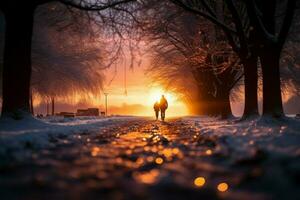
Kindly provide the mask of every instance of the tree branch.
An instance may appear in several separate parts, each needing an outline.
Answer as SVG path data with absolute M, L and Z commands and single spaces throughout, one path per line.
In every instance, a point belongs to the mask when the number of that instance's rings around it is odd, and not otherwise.
M 207 1 L 203 0 L 200 0 L 200 1 L 204 7 L 210 14 L 212 16 L 216 18 L 217 18 L 217 16 L 215 12 L 213 10 L 208 4 Z
M 90 3 L 90 5 L 86 3 L 85 4 L 83 0 L 78 1 L 80 2 L 78 3 L 73 2 L 75 1 L 69 0 L 60 0 L 58 1 L 68 6 L 70 6 L 81 10 L 90 11 L 99 11 L 114 7 L 115 6 L 122 4 L 128 3 L 130 2 L 134 2 L 138 0 L 122 0 L 111 3 L 104 4 L 100 5 L 95 5 L 98 3 L 92 4 L 94 3 Z
M 54 0 L 35 0 L 35 5 L 38 5 L 36 6 L 45 4 L 56 1 Z
M 281 48 L 283 46 L 289 32 L 289 30 L 291 26 L 293 19 L 296 7 L 296 0 L 288 0 L 287 5 L 286 11 L 284 19 L 283 24 L 279 33 L 278 38 L 278 44 Z
M 267 30 L 259 16 L 260 16 L 261 12 L 257 7 L 254 1 L 255 0 L 246 0 L 246 4 L 249 16 L 249 17 L 256 26 L 257 30 L 268 40 L 274 43 L 276 42 L 276 37 Z
M 232 15 L 235 26 L 237 31 L 237 35 L 240 41 L 240 45 L 242 52 L 242 53 L 247 54 L 248 50 L 247 40 L 246 37 L 243 26 L 240 15 L 239 14 L 235 5 L 232 0 L 225 0 L 228 8 L 230 11 Z
M 209 14 L 206 13 L 194 8 L 194 7 L 189 6 L 186 4 L 181 1 L 183 0 L 170 0 L 171 2 L 180 7 L 181 7 L 187 11 L 188 11 L 203 17 L 209 20 L 213 23 L 219 26 L 224 30 L 233 34 L 236 34 L 236 31 L 232 29 L 225 24 Z

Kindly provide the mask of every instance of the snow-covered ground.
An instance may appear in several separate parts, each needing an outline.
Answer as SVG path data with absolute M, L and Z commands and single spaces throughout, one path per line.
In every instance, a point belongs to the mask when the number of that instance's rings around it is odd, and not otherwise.
M 236 119 L 222 120 L 206 117 L 187 117 L 171 119 L 165 123 L 146 118 L 120 117 L 106 118 L 80 118 L 76 119 L 48 118 L 41 120 L 30 118 L 20 121 L 0 121 L 0 195 L 17 199 L 24 197 L 28 198 L 49 195 L 53 199 L 75 198 L 83 194 L 86 199 L 136 199 L 246 199 L 252 200 L 279 199 L 300 200 L 299 182 L 300 178 L 300 120 L 293 118 L 286 118 L 278 120 L 271 118 L 257 118 L 241 121 Z M 226 185 L 226 189 L 219 188 L 220 184 Z
M 271 118 L 256 118 L 243 121 L 231 120 L 219 120 L 215 118 L 205 117 L 186 117 L 181 119 L 195 128 L 199 135 L 206 137 L 216 137 L 222 140 L 223 144 L 221 151 L 232 151 L 237 157 L 254 154 L 259 149 L 271 152 L 278 156 L 283 155 L 300 155 L 300 120 L 291 117 L 279 120 Z M 96 132 L 100 129 L 107 126 L 139 119 L 141 118 L 130 116 L 96 117 L 78 117 L 74 118 L 52 117 L 48 117 L 41 119 L 37 119 L 29 116 L 22 120 L 0 119 L 0 150 L 9 147 L 16 147 L 29 141 L 33 146 L 43 146 L 47 145 L 49 141 L 49 137 L 54 137 L 58 135 L 67 135 L 85 132 Z
M 247 154 L 252 154 L 259 150 L 264 150 L 272 153 L 277 156 L 284 155 L 293 156 L 300 156 L 300 120 L 295 118 L 287 117 L 283 119 L 277 120 L 273 118 L 256 118 L 243 121 L 233 120 L 216 120 L 215 118 L 199 117 L 189 117 L 182 120 L 195 126 L 200 136 L 216 137 L 224 143 L 223 147 L 234 152 L 238 156 L 244 156 Z
M 239 183 L 234 183 L 234 177 L 228 178 L 232 185 L 236 185 L 237 190 L 235 195 L 228 198 L 242 199 L 246 198 L 253 199 L 300 199 L 299 185 L 300 171 L 300 120 L 295 118 L 288 117 L 278 120 L 266 117 L 262 118 L 256 118 L 243 121 L 229 120 L 217 120 L 212 118 L 200 117 L 192 117 L 183 119 L 184 124 L 190 126 L 190 130 L 196 133 L 194 137 L 197 144 L 201 146 L 207 146 L 212 150 L 209 154 L 226 158 L 226 166 L 231 170 L 236 170 L 236 177 Z M 247 188 L 246 191 L 252 191 L 248 194 L 239 192 L 241 188 Z M 254 196 L 254 192 L 263 196 Z M 220 163 L 219 166 L 224 166 L 224 163 Z
M 23 120 L 14 120 L 6 118 L 0 120 L 0 152 L 7 148 L 20 148 L 29 143 L 36 147 L 41 147 L 45 146 L 49 144 L 49 138 L 54 137 L 58 135 L 69 135 L 78 133 L 89 132 L 96 132 L 100 129 L 107 126 L 111 125 L 115 125 L 119 123 L 125 123 L 128 121 L 136 120 L 138 117 L 126 116 L 100 117 L 78 117 L 74 118 L 52 117 L 48 117 L 40 119 L 35 118 L 30 116 L 26 116 Z

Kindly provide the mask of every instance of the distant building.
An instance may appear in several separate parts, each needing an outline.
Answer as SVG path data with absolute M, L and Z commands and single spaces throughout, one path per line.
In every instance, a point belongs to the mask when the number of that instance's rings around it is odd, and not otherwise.
M 97 108 L 89 108 L 87 109 L 78 109 L 76 113 L 76 116 L 99 116 L 99 109 Z
M 58 116 L 63 116 L 65 118 L 70 118 L 75 117 L 75 113 L 67 112 L 62 112 L 55 114 Z

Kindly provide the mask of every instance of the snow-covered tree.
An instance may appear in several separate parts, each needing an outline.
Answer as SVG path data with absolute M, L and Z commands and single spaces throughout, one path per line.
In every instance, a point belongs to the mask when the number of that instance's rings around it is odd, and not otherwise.
M 275 117 L 279 117 L 283 115 L 280 78 L 279 63 L 282 50 L 287 38 L 294 16 L 296 9 L 296 0 L 275 1 L 271 0 L 254 0 L 240 1 L 224 0 L 226 17 L 222 19 L 218 16 L 216 3 L 221 2 L 208 0 L 200 1 L 178 0 L 171 0 L 172 2 L 190 12 L 201 16 L 209 20 L 222 29 L 226 36 L 230 44 L 239 57 L 244 67 L 245 85 L 245 114 L 257 113 L 257 73 L 258 57 L 261 62 L 263 81 L 263 114 Z
M 198 17 L 183 11 L 167 3 L 163 3 L 158 5 L 154 5 L 153 11 L 155 14 L 151 13 L 148 21 L 148 35 L 146 34 L 151 43 L 152 65 L 149 70 L 149 74 L 153 76 L 153 79 L 161 83 L 170 89 L 175 90 L 183 96 L 189 101 L 191 106 L 196 113 L 206 114 L 221 115 L 225 118 L 231 114 L 229 97 L 231 89 L 240 78 L 239 72 L 239 61 L 230 48 L 222 38 L 223 37 L 218 31 L 214 25 Z M 164 12 L 159 8 L 169 10 L 168 14 Z
M 32 63 L 32 74 L 31 85 L 33 94 L 46 98 L 53 97 L 67 97 L 79 95 L 99 94 L 102 88 L 103 75 L 101 71 L 105 68 L 106 60 L 110 57 L 105 50 L 104 44 L 101 40 L 101 34 L 94 35 L 92 28 L 87 26 L 83 20 L 76 23 L 70 24 L 65 28 L 65 24 L 59 24 L 55 23 L 55 19 L 59 11 L 53 11 L 53 9 L 64 9 L 58 3 L 50 6 L 45 6 L 37 11 L 36 24 L 33 36 Z M 86 27 L 84 34 L 77 26 L 81 25 Z M 67 18 L 68 13 L 63 16 L 58 16 Z
M 31 58 L 32 37 L 34 22 L 34 15 L 37 7 L 54 1 L 48 0 L 17 1 L 5 0 L 0 2 L 0 9 L 3 13 L 5 18 L 5 40 L 3 68 L 3 93 L 2 116 L 14 117 L 14 113 L 30 113 L 30 84 L 32 67 Z M 74 8 L 86 11 L 87 17 L 89 17 L 88 13 L 93 11 L 97 13 L 133 1 L 133 0 L 103 0 L 88 1 L 82 0 L 78 1 L 64 0 L 60 0 L 60 2 L 67 6 L 69 8 Z

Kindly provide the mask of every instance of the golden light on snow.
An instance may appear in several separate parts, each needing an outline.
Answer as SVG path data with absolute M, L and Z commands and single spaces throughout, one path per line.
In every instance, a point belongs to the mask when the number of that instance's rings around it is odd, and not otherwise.
M 132 154 L 132 150 L 129 149 L 124 152 L 128 155 L 131 155 Z
M 158 147 L 159 151 L 157 152 L 159 155 L 164 157 L 166 159 L 164 160 L 170 161 L 174 158 L 176 157 L 178 158 L 182 158 L 183 156 L 182 152 L 177 148 L 165 148 L 161 145 L 159 146 Z M 157 160 L 160 161 L 160 160 L 161 159 Z
M 158 148 L 155 146 L 151 148 L 151 151 L 155 153 L 158 152 Z M 157 140 L 153 139 L 154 142 L 158 142 L 160 140 Z
M 91 151 L 91 155 L 94 157 L 98 155 L 100 151 L 100 148 L 98 147 L 93 147 Z
M 133 173 L 133 176 L 136 181 L 146 184 L 152 184 L 156 182 L 158 178 L 159 174 L 159 171 L 156 169 L 154 169 L 148 172 L 137 172 Z
M 198 177 L 194 179 L 194 185 L 198 187 L 200 187 L 204 186 L 204 185 L 206 181 L 204 177 Z
M 144 159 L 142 158 L 138 158 L 136 162 L 137 165 L 139 166 L 143 164 L 144 163 Z
M 206 155 L 212 155 L 212 150 L 208 149 L 207 151 L 206 149 L 206 153 L 205 151 Z
M 177 148 L 173 148 L 172 150 L 173 154 L 177 154 L 181 151 Z
M 155 159 L 151 156 L 148 156 L 147 159 L 148 162 L 153 162 L 154 160 Z
M 163 159 L 160 157 L 159 157 L 155 159 L 155 163 L 160 165 L 161 164 L 163 163 Z
M 226 192 L 227 191 L 229 187 L 227 183 L 223 182 L 219 184 L 218 185 L 217 187 L 218 191 L 222 192 Z
M 118 158 L 120 157 L 116 158 L 115 162 L 116 160 L 116 163 L 121 164 L 123 162 L 122 158 Z
M 172 149 L 168 148 L 167 148 L 163 150 L 162 153 L 164 156 L 168 158 L 168 157 L 172 157 L 173 154 Z
M 145 149 L 143 150 L 147 152 L 151 150 L 149 146 L 145 146 L 144 148 Z

